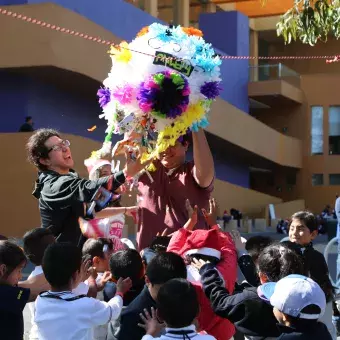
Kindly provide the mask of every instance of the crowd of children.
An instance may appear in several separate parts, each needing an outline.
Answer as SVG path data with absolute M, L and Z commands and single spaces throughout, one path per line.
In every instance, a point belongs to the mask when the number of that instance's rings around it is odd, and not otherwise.
M 47 229 L 37 228 L 26 233 L 23 239 L 23 249 L 10 240 L 0 240 L 0 338 L 4 340 L 22 340 L 24 332 L 23 309 L 28 302 L 33 320 L 29 340 L 150 340 L 154 339 L 169 340 L 177 339 L 184 340 L 224 340 L 244 338 L 249 340 L 272 339 L 336 340 L 336 332 L 332 322 L 332 303 L 334 299 L 334 290 L 329 279 L 328 269 L 323 255 L 314 249 L 312 242 L 317 235 L 318 224 L 313 214 L 305 211 L 294 214 L 289 224 L 289 242 L 278 243 L 265 236 L 253 237 L 244 244 L 238 232 L 226 233 L 218 226 L 212 213 L 203 211 L 209 230 L 195 230 L 198 210 L 188 208 L 190 218 L 185 226 L 170 236 L 160 235 L 142 254 L 123 243 L 119 245 L 106 238 L 89 238 L 81 249 L 73 244 L 56 242 L 53 236 Z M 21 272 L 28 260 L 36 266 L 27 281 L 21 281 Z M 237 283 L 237 265 L 246 280 Z

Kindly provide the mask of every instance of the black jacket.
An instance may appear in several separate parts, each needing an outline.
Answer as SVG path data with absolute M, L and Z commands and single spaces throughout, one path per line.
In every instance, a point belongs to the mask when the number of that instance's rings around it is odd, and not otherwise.
M 318 283 L 325 293 L 327 302 L 330 302 L 333 298 L 334 288 L 333 290 L 332 284 L 329 278 L 329 270 L 323 254 L 318 251 L 314 249 L 312 243 L 303 249 L 302 247 L 302 251 L 304 260 L 305 269 L 309 272 L 310 277 L 316 282 Z
M 120 322 L 113 322 L 109 324 L 108 329 L 108 333 L 107 340 L 141 340 L 144 335 L 146 334 L 144 329 L 138 326 L 138 323 L 141 323 L 140 314 L 146 309 L 151 313 L 151 307 L 156 308 L 156 303 L 151 296 L 149 291 L 147 287 L 145 286 L 141 293 L 130 303 L 128 307 L 124 308 L 121 314 Z
M 203 288 L 206 295 L 209 299 L 213 309 L 216 314 L 221 317 L 229 320 L 233 323 L 237 329 L 249 338 L 256 340 L 264 339 L 268 337 L 278 337 L 280 333 L 277 327 L 277 321 L 273 313 L 273 307 L 268 303 L 261 299 L 258 295 L 256 287 L 246 288 L 241 292 L 231 295 L 225 287 L 219 274 L 212 264 L 207 264 L 202 267 L 200 271 Z
M 46 171 L 40 173 L 33 192 L 33 196 L 39 199 L 39 208 L 41 217 L 42 227 L 49 228 L 56 238 L 58 242 L 70 242 L 77 245 L 81 237 L 81 233 L 78 222 L 79 217 L 84 217 L 85 213 L 83 203 L 88 203 L 92 201 L 98 189 L 112 181 L 112 191 L 116 190 L 119 186 L 125 182 L 125 177 L 122 171 L 112 176 L 104 177 L 94 181 L 79 178 L 78 174 L 73 171 L 66 175 L 62 175 L 54 171 Z
M 323 323 L 319 322 L 318 321 L 315 325 L 303 331 L 288 327 L 282 325 L 278 325 L 278 327 L 282 333 L 278 340 L 332 340 L 332 337 L 327 328 Z

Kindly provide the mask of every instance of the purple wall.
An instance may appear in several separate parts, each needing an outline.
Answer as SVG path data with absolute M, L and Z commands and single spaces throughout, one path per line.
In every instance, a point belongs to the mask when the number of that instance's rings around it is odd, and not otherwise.
M 249 18 L 237 11 L 231 11 L 229 12 L 206 13 L 200 15 L 199 24 L 200 29 L 204 32 L 205 39 L 213 45 L 220 54 L 235 56 L 249 56 Z M 249 71 L 249 60 L 236 60 L 228 59 L 223 61 L 221 68 L 223 83 L 223 91 L 221 97 L 244 112 L 249 113 L 248 89 Z

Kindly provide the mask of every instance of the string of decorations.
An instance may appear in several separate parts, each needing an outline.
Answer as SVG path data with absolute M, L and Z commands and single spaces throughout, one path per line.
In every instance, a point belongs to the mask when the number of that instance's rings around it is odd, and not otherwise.
M 29 23 L 45 28 L 56 31 L 87 40 L 97 43 L 102 45 L 113 46 L 119 49 L 129 49 L 129 48 L 119 45 L 118 45 L 113 42 L 99 37 L 95 37 L 85 33 L 80 32 L 56 25 L 22 14 L 9 10 L 0 7 L 0 14 L 6 16 Z M 338 55 L 318 55 L 310 56 L 312 55 L 304 56 L 242 56 L 220 55 L 220 59 L 225 60 L 273 60 L 277 61 L 282 60 L 325 60 L 326 63 L 332 63 L 340 61 L 340 54 Z M 142 51 L 135 51 L 130 49 L 131 52 L 134 52 L 154 57 L 153 55 L 146 53 Z

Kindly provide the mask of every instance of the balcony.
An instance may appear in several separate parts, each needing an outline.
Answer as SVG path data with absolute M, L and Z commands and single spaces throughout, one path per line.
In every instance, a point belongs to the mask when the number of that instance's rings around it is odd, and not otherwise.
M 280 63 L 278 64 L 271 64 L 255 66 L 250 66 L 249 71 L 249 75 L 248 94 L 250 98 L 268 106 L 274 108 L 284 106 L 282 105 L 302 104 L 303 100 L 303 92 L 300 87 L 300 75 L 296 72 L 284 65 Z

